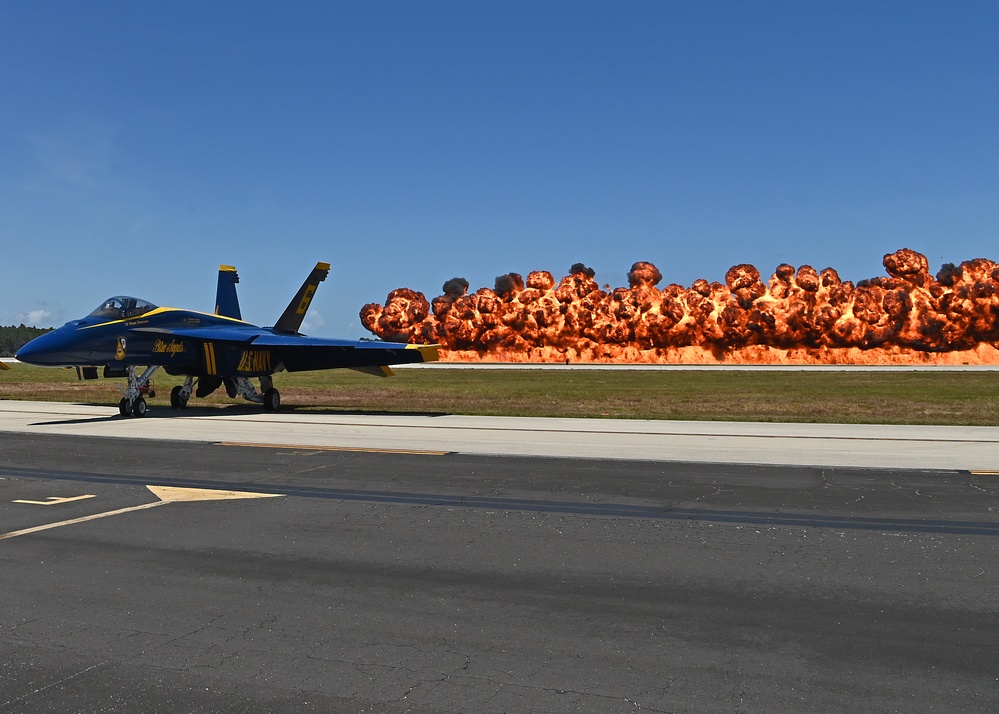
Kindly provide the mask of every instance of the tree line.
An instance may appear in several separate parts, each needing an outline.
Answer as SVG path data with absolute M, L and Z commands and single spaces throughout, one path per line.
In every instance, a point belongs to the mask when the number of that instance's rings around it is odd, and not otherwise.
M 54 328 L 40 328 L 24 326 L 23 322 L 20 326 L 0 326 L 0 357 L 13 357 L 18 349 L 31 340 L 40 335 L 52 330 Z

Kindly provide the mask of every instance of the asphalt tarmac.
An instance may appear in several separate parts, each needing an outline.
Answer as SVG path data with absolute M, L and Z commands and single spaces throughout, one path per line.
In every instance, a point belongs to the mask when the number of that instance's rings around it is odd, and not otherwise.
M 754 465 L 676 459 L 502 456 L 425 447 L 390 451 L 375 433 L 330 416 L 325 428 L 351 443 L 264 445 L 262 415 L 232 412 L 213 417 L 106 419 L 101 413 L 67 413 L 39 404 L 43 412 L 18 421 L 4 415 L 24 403 L 0 403 L 0 712 L 985 712 L 999 710 L 999 466 L 988 450 L 987 430 L 965 445 L 981 452 L 971 473 L 966 464 L 944 468 Z M 302 414 L 279 415 L 315 443 L 324 425 L 294 423 Z M 883 443 L 888 455 L 913 447 L 912 435 Z M 743 436 L 749 442 L 766 439 L 776 453 L 795 439 Z M 707 435 L 727 454 L 725 434 Z M 179 435 L 193 422 L 200 440 Z M 614 443 L 603 429 L 581 441 L 599 439 Z

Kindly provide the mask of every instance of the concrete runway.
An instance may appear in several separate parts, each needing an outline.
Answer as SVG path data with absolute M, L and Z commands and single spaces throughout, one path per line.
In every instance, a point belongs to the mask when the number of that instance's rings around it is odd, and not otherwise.
M 288 411 L 269 416 L 253 405 L 235 405 L 224 409 L 195 407 L 181 412 L 160 408 L 143 418 L 121 419 L 116 408 L 40 402 L 0 401 L 0 432 L 129 437 L 204 442 L 260 443 L 349 449 L 366 448 L 411 451 L 442 451 L 448 453 L 720 463 L 798 465 L 901 469 L 958 469 L 974 471 L 999 471 L 999 427 L 902 426 L 658 421 L 611 419 L 535 419 L 441 415 L 402 416 Z
M 3 401 L 0 412 L 0 712 L 441 712 L 996 711 L 999 707 L 999 481 L 995 430 L 787 431 L 784 425 L 682 425 L 670 423 L 484 420 L 290 413 L 267 417 L 248 408 L 154 413 L 145 419 L 122 419 L 114 409 Z M 843 465 L 766 465 L 820 457 Z M 506 449 L 537 455 L 499 456 Z

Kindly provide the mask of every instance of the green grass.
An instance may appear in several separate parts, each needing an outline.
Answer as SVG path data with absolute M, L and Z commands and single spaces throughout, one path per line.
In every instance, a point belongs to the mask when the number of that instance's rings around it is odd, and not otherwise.
M 427 370 L 398 370 L 394 378 L 382 379 L 345 370 L 276 375 L 275 381 L 286 407 L 330 411 L 660 419 L 915 424 L 999 425 L 999 372 L 760 372 L 485 370 L 450 368 Z M 75 370 L 37 368 L 18 364 L 8 371 L 0 371 L 0 398 L 61 401 L 114 405 L 121 396 L 115 386 L 124 380 L 77 381 Z M 153 380 L 157 396 L 149 401 L 151 406 L 167 406 L 170 388 L 183 380 L 158 372 Z M 192 404 L 232 404 L 221 390 L 207 400 L 193 400 Z

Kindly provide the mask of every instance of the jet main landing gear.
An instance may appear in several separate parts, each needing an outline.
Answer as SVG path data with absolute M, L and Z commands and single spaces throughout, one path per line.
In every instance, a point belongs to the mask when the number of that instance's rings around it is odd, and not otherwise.
M 280 393 L 273 385 L 273 378 L 268 375 L 259 377 L 263 405 L 266 412 L 278 412 L 280 409 Z
M 281 404 L 280 393 L 273 386 L 273 379 L 269 376 L 260 376 L 260 391 L 256 390 L 248 377 L 227 378 L 226 385 L 232 388 L 231 396 L 239 396 L 249 401 L 263 405 L 265 412 L 276 412 L 280 410 Z M 119 402 L 119 413 L 123 416 L 145 416 L 148 409 L 143 393 L 144 388 L 159 366 L 148 367 L 141 375 L 137 376 L 135 366 L 125 367 L 127 382 L 126 388 L 122 389 L 123 397 Z M 185 409 L 195 389 L 197 378 L 193 376 L 186 376 L 184 383 L 173 387 L 170 394 L 170 405 L 172 409 Z
M 170 400 L 171 409 L 182 409 L 186 408 L 194 387 L 195 379 L 193 376 L 186 376 L 184 384 L 175 386 L 171 391 Z
M 251 402 L 263 404 L 265 412 L 277 412 L 280 408 L 280 394 L 273 386 L 273 380 L 269 375 L 259 377 L 260 391 L 255 388 L 248 377 L 235 377 L 233 381 L 237 395 Z

